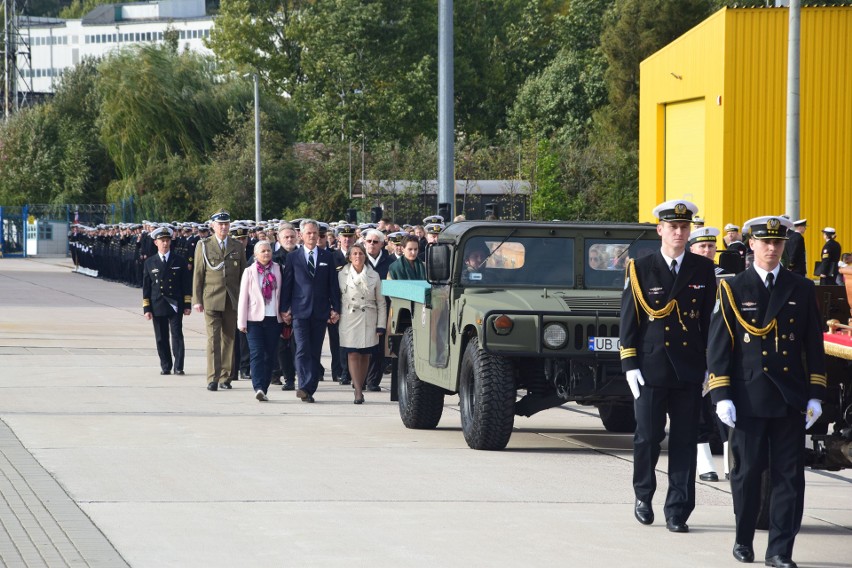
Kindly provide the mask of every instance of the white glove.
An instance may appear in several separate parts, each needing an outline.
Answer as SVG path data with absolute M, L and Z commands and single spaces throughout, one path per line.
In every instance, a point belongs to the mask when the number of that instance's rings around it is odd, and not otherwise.
M 639 386 L 645 384 L 644 379 L 640 370 L 638 369 L 626 371 L 626 379 L 628 383 L 630 389 L 634 397 L 634 399 L 638 399 L 640 396 L 640 391 Z
M 822 413 L 822 409 L 820 400 L 815 399 L 810 399 L 807 404 L 806 423 L 806 430 L 813 426 L 816 421 L 818 420 Z
M 719 401 L 716 405 L 716 413 L 718 417 L 723 423 L 732 428 L 735 428 L 736 416 L 736 412 L 735 407 L 732 401 L 728 399 Z

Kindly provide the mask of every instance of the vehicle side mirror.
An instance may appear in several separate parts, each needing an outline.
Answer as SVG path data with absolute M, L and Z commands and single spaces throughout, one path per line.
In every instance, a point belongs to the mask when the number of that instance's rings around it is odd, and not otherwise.
M 445 244 L 432 244 L 426 248 L 426 273 L 427 281 L 431 284 L 444 284 L 448 283 L 451 276 L 451 250 L 449 246 Z

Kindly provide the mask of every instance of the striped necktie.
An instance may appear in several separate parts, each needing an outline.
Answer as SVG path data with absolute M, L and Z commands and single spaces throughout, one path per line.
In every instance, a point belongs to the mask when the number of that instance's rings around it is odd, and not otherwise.
M 308 262 L 308 271 L 311 277 L 313 278 L 315 274 L 315 264 L 314 255 L 313 251 L 309 251 Z

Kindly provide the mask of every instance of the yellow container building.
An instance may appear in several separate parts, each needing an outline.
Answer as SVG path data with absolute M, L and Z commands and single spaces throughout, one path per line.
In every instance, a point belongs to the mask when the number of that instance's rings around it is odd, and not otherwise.
M 784 8 L 721 9 L 640 64 L 639 220 L 654 221 L 651 211 L 659 201 L 680 198 L 695 202 L 707 225 L 722 229 L 727 222 L 739 225 L 753 216 L 785 213 L 786 118 L 788 10 Z M 834 226 L 844 252 L 852 251 L 852 7 L 808 7 L 801 10 L 800 87 L 800 217 L 809 219 L 805 236 L 810 274 L 823 246 L 822 227 Z

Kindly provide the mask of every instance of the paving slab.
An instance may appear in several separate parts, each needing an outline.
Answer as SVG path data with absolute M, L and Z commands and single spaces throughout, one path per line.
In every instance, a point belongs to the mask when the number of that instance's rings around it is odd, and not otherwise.
M 319 385 L 316 404 L 301 404 L 292 392 L 270 389 L 270 403 L 257 403 L 247 381 L 236 381 L 232 391 L 206 392 L 203 319 L 197 313 L 183 320 L 187 345 L 186 376 L 160 376 L 151 323 L 142 318 L 140 290 L 71 273 L 67 260 L 1 259 L 0 266 L 0 440 L 15 440 L 19 459 L 29 460 L 26 476 L 54 486 L 32 485 L 30 500 L 40 500 L 54 524 L 37 523 L 33 505 L 25 506 L 0 475 L 0 558 L 5 565 L 96 565 L 104 555 L 135 567 L 332 566 L 544 566 L 593 562 L 607 566 L 732 566 L 733 516 L 728 484 L 698 482 L 696 506 L 689 535 L 672 535 L 660 524 L 643 527 L 632 518 L 632 436 L 605 432 L 595 409 L 571 404 L 518 420 L 508 448 L 498 453 L 468 450 L 461 433 L 457 397 L 447 397 L 439 428 L 429 431 L 405 430 L 387 392 L 366 394 L 366 405 L 352 405 L 352 389 L 326 380 Z M 801 567 L 852 566 L 852 473 L 808 471 L 804 524 L 794 556 Z M 657 507 L 661 511 L 667 459 L 665 450 L 659 464 Z M 766 533 L 758 533 L 755 544 L 759 557 L 766 543 Z M 0 473 L 15 468 L 0 459 Z

